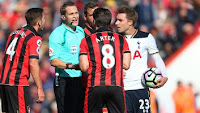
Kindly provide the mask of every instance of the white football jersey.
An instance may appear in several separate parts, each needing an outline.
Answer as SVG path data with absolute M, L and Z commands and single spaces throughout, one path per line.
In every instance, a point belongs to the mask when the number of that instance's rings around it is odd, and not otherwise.
M 147 70 L 148 66 L 147 63 L 148 57 L 148 53 L 151 54 L 158 53 L 159 51 L 156 44 L 154 37 L 149 33 L 143 32 L 138 30 L 132 35 L 126 35 L 126 39 L 128 43 L 130 51 L 131 51 L 131 64 L 129 69 L 125 71 L 126 73 L 125 77 L 124 78 L 124 86 L 125 90 L 131 90 L 140 89 L 144 89 L 144 88 L 141 83 L 141 78 L 143 73 Z

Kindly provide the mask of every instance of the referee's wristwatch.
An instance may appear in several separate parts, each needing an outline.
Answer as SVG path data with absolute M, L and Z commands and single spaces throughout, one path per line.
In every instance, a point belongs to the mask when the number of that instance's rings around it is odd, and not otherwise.
M 69 65 L 73 63 L 66 63 L 66 69 L 72 69 L 68 67 L 70 66 Z

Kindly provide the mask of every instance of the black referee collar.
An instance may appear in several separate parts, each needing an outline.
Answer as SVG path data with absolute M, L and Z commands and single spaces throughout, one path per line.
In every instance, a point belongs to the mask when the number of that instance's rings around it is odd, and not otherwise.
M 97 29 L 96 32 L 97 32 L 110 31 L 112 31 L 111 28 L 107 27 L 101 27 Z
M 33 32 L 35 35 L 40 36 L 36 30 L 35 31 L 34 27 L 28 25 L 27 24 L 24 28 L 29 30 Z

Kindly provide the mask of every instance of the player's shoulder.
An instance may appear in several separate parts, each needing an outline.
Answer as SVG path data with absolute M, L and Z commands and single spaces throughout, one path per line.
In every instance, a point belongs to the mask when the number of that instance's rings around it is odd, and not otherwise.
M 25 26 L 19 29 L 22 29 L 20 30 L 25 29 L 22 31 L 30 30 L 28 31 L 32 32 L 27 34 L 31 34 L 35 36 L 41 36 L 34 28 L 34 27 L 28 25 L 26 26 Z
M 110 33 L 112 33 L 112 34 L 116 39 L 116 35 L 119 39 L 121 39 L 125 40 L 125 36 L 124 36 L 120 33 L 111 31 Z
M 125 40 L 125 37 L 121 34 L 117 32 L 110 31 L 106 31 L 98 32 L 98 31 L 91 34 L 86 36 L 85 38 L 89 38 L 90 36 L 90 38 L 98 36 L 102 36 L 102 33 L 106 33 L 108 35 L 112 37 L 114 36 L 116 39 L 115 35 L 116 36 L 119 38 L 123 37 Z
M 108 35 L 114 35 L 118 36 L 123 37 L 123 35 L 117 32 L 111 31 L 104 31 L 100 32 L 96 32 L 92 34 L 97 34 L 95 35 L 105 33 Z
M 141 31 L 139 30 L 135 31 L 137 32 L 135 36 L 133 37 L 136 38 L 148 38 L 148 37 L 150 33 Z
M 23 32 L 22 32 L 19 34 L 23 36 L 21 37 L 25 36 L 25 37 L 30 39 L 33 40 L 38 39 L 42 40 L 41 36 L 32 26 L 26 25 L 28 26 L 25 26 L 19 29 L 22 29 L 20 30 L 24 29 Z M 26 32 L 27 30 L 31 32 Z
M 116 35 L 123 36 L 121 33 L 112 31 L 109 31 L 109 33 L 113 33 L 111 34 Z

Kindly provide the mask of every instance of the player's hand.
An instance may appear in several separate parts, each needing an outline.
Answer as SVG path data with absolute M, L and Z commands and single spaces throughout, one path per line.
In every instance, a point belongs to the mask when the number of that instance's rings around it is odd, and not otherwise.
M 126 76 L 126 72 L 124 68 L 123 70 L 123 74 L 124 78 Z
M 67 63 L 67 68 L 65 69 L 72 69 L 73 68 L 73 64 L 71 63 Z
M 67 63 L 68 67 L 67 65 L 67 69 L 71 69 L 80 70 L 79 64 L 77 64 Z
M 72 69 L 79 70 L 80 70 L 80 68 L 79 64 L 73 64 Z
M 157 80 L 157 82 L 158 84 L 152 88 L 160 88 L 161 87 L 167 82 L 168 78 L 167 77 L 163 77 Z
M 38 88 L 38 99 L 35 101 L 38 103 L 42 103 L 44 101 L 45 97 L 43 90 L 43 89 Z

